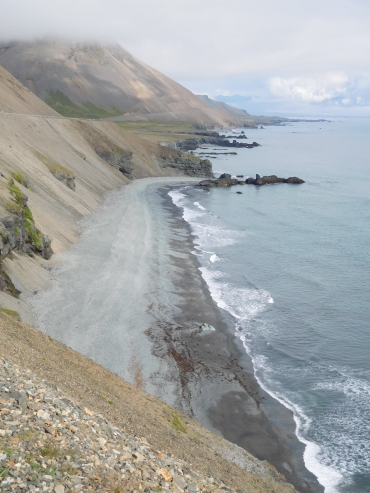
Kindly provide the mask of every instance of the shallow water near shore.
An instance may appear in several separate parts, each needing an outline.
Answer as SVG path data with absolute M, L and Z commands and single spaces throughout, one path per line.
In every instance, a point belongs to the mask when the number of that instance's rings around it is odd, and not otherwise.
M 297 425 L 297 435 L 306 446 L 304 459 L 308 469 L 315 474 L 327 493 L 364 493 L 370 490 L 370 336 L 369 330 L 370 306 L 368 302 L 370 259 L 367 251 L 370 240 L 370 170 L 368 161 L 370 154 L 370 121 L 335 120 L 331 122 L 302 123 L 256 130 L 245 129 L 249 141 L 258 141 L 262 147 L 251 149 L 237 149 L 237 156 L 218 155 L 213 162 L 214 171 L 249 176 L 275 174 L 283 177 L 298 176 L 307 182 L 299 186 L 283 184 L 258 187 L 248 185 L 207 191 L 188 186 L 169 192 L 174 203 L 183 209 L 183 217 L 190 224 L 196 239 L 196 251 L 203 275 L 216 302 L 237 318 L 236 330 L 253 362 L 256 376 L 264 388 L 293 411 Z

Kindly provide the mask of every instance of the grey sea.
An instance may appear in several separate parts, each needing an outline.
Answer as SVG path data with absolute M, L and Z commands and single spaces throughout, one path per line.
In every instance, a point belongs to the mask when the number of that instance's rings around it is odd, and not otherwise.
M 370 120 L 336 120 L 330 122 L 298 123 L 256 130 L 244 129 L 249 142 L 258 141 L 262 146 L 254 149 L 236 149 L 236 156 L 218 155 L 213 161 L 214 171 L 249 176 L 275 174 L 282 177 L 297 176 L 305 180 L 303 185 L 276 184 L 259 187 L 249 185 L 206 191 L 192 187 L 184 187 L 170 192 L 173 202 L 183 209 L 183 218 L 190 223 L 195 239 L 195 253 L 199 259 L 202 274 L 217 304 L 235 316 L 235 329 L 252 359 L 256 376 L 262 387 L 294 412 L 297 436 L 306 445 L 304 459 L 307 468 L 315 474 L 327 493 L 369 493 L 370 487 L 370 196 Z M 231 150 L 211 147 L 212 152 L 227 152 Z

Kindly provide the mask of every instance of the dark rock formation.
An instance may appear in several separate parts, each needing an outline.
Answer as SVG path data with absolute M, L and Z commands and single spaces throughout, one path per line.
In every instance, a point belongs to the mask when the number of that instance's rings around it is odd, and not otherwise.
M 261 177 L 257 173 L 255 179 L 250 177 L 245 180 L 240 180 L 232 178 L 230 174 L 223 173 L 218 179 L 212 180 L 203 180 L 198 184 L 202 187 L 222 187 L 234 185 L 240 185 L 251 184 L 261 186 L 268 184 L 283 183 L 296 184 L 300 184 L 305 182 L 297 177 L 284 178 L 280 178 L 275 175 L 265 176 Z M 244 175 L 238 175 L 239 178 Z M 241 191 L 236 193 L 242 193 Z
M 198 156 L 201 155 L 215 156 L 218 155 L 237 155 L 237 152 L 197 152 Z
M 65 185 L 72 190 L 75 191 L 75 177 L 73 171 L 63 166 L 51 157 L 40 152 L 35 149 L 32 149 L 33 154 L 46 166 L 54 177 Z M 22 178 L 19 173 L 12 173 L 12 177 L 21 184 L 25 186 L 25 185 L 20 178 Z M 84 156 L 81 152 L 77 154 L 81 157 Z
M 16 298 L 18 298 L 20 293 L 20 291 L 16 289 L 13 283 L 8 275 L 3 269 L 3 267 L 0 261 L 0 291 L 4 292 Z
M 212 180 L 203 180 L 198 184 L 202 187 L 227 187 L 229 186 L 238 184 L 238 180 L 236 179 L 231 178 L 230 174 L 223 173 L 218 179 Z
M 134 164 L 132 161 L 133 154 L 131 151 L 119 148 L 117 148 L 112 150 L 96 151 L 99 156 L 100 157 L 109 164 L 117 169 L 129 179 L 133 179 L 133 174 Z
M 11 178 L 9 181 L 9 190 L 12 200 L 7 202 L 6 207 L 8 211 L 9 215 L 1 218 L 0 223 L 0 260 L 4 259 L 12 250 L 17 250 L 29 255 L 40 254 L 43 258 L 48 259 L 52 255 L 51 240 L 38 229 L 36 228 L 32 213 L 27 204 L 28 198 L 19 188 Z M 2 283 L 3 287 L 7 284 L 6 280 Z
M 305 182 L 301 179 L 297 177 L 289 177 L 288 179 L 284 178 L 280 178 L 275 175 L 264 176 L 262 177 L 261 178 L 259 174 L 256 174 L 256 178 L 255 179 L 251 178 L 251 177 L 246 180 L 246 184 L 251 184 L 259 186 L 262 186 L 268 184 L 283 183 L 296 184 L 300 184 Z
M 286 181 L 286 183 L 295 184 L 301 184 L 305 182 L 301 179 L 297 177 L 289 177 Z
M 35 253 L 40 254 L 44 259 L 49 259 L 52 254 L 51 243 L 50 238 L 37 229 L 33 222 L 30 221 L 22 215 L 15 214 L 1 218 L 0 227 L 0 259 L 5 258 L 13 249 L 31 255 Z
M 244 143 L 238 142 L 233 135 L 234 140 L 231 143 L 229 139 L 220 137 L 207 137 L 191 139 L 188 139 L 176 142 L 176 147 L 180 149 L 187 150 L 195 150 L 203 144 L 209 144 L 220 147 L 245 148 L 253 148 L 261 145 L 256 142 L 251 143 Z M 242 138 L 246 138 L 244 135 Z
M 197 176 L 204 176 L 213 178 L 212 165 L 211 161 L 207 159 L 202 159 L 187 153 L 179 152 L 174 155 L 162 156 L 152 156 L 153 160 L 154 160 L 163 168 L 172 168 L 188 176 L 196 177 Z
M 64 168 L 56 169 L 49 168 L 53 176 L 57 179 L 63 183 L 69 188 L 74 191 L 75 191 L 75 178 L 73 173 L 63 169 Z

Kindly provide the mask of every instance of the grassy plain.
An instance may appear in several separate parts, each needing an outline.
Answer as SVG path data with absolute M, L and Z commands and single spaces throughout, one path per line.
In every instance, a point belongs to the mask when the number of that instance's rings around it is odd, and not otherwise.
M 74 103 L 64 94 L 58 90 L 54 92 L 50 91 L 48 97 L 45 102 L 56 111 L 63 116 L 71 118 L 76 118 L 97 119 L 123 115 L 123 111 L 111 106 L 108 108 L 104 108 L 97 106 L 90 102 L 86 102 L 82 103 L 82 108 Z
M 203 135 L 207 133 L 207 130 L 203 130 L 195 123 L 183 121 L 171 121 L 171 122 L 156 120 L 150 120 L 146 121 L 132 121 L 114 122 L 124 129 L 151 142 L 170 142 L 179 140 L 199 138 L 199 132 Z

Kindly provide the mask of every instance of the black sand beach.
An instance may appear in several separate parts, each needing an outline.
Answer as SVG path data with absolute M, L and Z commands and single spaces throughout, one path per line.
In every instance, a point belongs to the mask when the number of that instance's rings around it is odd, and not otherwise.
M 38 317 L 37 326 L 42 331 L 194 418 L 201 424 L 243 448 L 261 460 L 267 460 L 302 493 L 322 492 L 322 488 L 304 466 L 303 453 L 304 447 L 294 435 L 295 426 L 291 412 L 261 389 L 254 376 L 252 364 L 239 339 L 235 337 L 234 318 L 216 305 L 201 274 L 197 258 L 192 252 L 194 248 L 192 232 L 168 194 L 170 189 L 195 182 L 176 179 L 144 179 L 135 181 L 121 190 L 110 195 L 100 211 L 83 222 L 81 239 L 53 270 L 54 279 L 49 288 L 30 299 Z M 201 331 L 200 326 L 205 323 L 214 327 L 216 331 Z
M 303 457 L 304 446 L 295 436 L 295 425 L 292 413 L 260 387 L 253 373 L 253 366 L 250 358 L 246 353 L 239 338 L 235 336 L 235 321 L 231 315 L 218 307 L 212 298 L 199 270 L 199 265 L 196 255 L 191 255 L 186 260 L 171 256 L 171 261 L 181 272 L 181 278 L 175 284 L 182 296 L 181 313 L 174 317 L 174 324 L 169 327 L 163 327 L 161 332 L 152 332 L 151 336 L 155 342 L 159 339 L 167 341 L 168 356 L 174 360 L 179 370 L 182 387 L 182 400 L 178 403 L 184 412 L 190 412 L 201 424 L 243 448 L 259 459 L 268 461 L 294 485 L 298 491 L 307 492 L 324 491 L 316 479 L 304 466 Z M 181 216 L 179 208 L 173 204 L 167 192 L 174 187 L 165 186 L 158 189 L 164 207 L 171 216 L 172 227 L 177 231 L 182 230 L 188 232 L 181 240 L 173 239 L 170 248 L 177 252 L 194 251 L 193 237 L 189 226 Z M 204 322 L 214 327 L 216 331 L 200 332 L 199 327 Z

